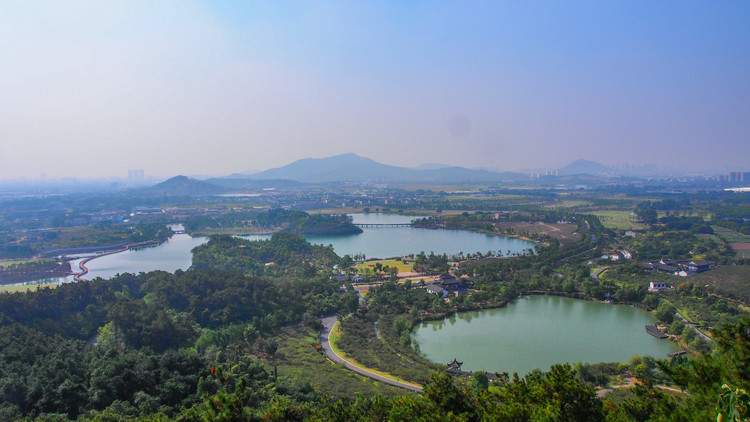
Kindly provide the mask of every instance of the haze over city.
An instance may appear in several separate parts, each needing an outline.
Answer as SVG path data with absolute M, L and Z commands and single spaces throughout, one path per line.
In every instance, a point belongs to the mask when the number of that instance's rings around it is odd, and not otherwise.
M 506 170 L 557 168 L 582 157 L 611 165 L 651 163 L 673 169 L 714 172 L 750 169 L 750 7 L 747 2 L 507 2 L 309 2 L 96 2 L 6 1 L 0 7 L 0 179 L 125 176 L 131 168 L 162 178 L 177 174 L 219 175 L 276 167 L 298 159 L 353 152 L 389 164 L 409 166 L 432 162 Z

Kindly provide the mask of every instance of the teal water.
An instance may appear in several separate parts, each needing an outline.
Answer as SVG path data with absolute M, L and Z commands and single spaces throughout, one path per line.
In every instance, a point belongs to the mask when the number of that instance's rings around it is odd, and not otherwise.
M 624 305 L 613 305 L 554 296 L 525 296 L 503 308 L 461 313 L 442 320 L 425 322 L 416 327 L 413 338 L 422 354 L 436 363 L 446 363 L 455 358 L 464 362 L 463 369 L 525 374 L 536 368 L 546 370 L 554 363 L 597 362 L 625 362 L 634 355 L 647 355 L 657 357 L 665 357 L 667 353 L 676 350 L 676 345 L 666 340 L 661 340 L 647 334 L 644 326 L 653 322 L 651 315 L 645 311 Z
M 99 277 L 110 278 L 121 273 L 136 273 L 160 270 L 170 272 L 178 270 L 187 270 L 192 262 L 192 249 L 207 242 L 207 237 L 192 237 L 186 234 L 179 234 L 174 236 L 158 246 L 126 251 L 105 256 L 92 260 L 86 264 L 90 272 L 83 278 L 90 279 Z
M 368 258 L 387 258 L 419 253 L 454 254 L 484 252 L 521 253 L 534 246 L 532 242 L 514 238 L 487 235 L 468 231 L 422 229 L 405 227 L 395 228 L 364 228 L 362 234 L 339 236 L 307 236 L 308 240 L 312 243 L 327 245 L 332 245 L 337 254 L 342 255 L 364 254 Z M 371 214 L 351 214 L 354 224 L 399 224 L 408 223 L 419 217 L 390 214 L 369 213 Z
M 336 253 L 342 256 L 346 254 L 354 255 L 363 253 L 369 258 L 386 258 L 422 252 L 429 252 L 453 254 L 496 251 L 519 253 L 533 247 L 533 243 L 518 239 L 498 236 L 491 236 L 467 231 L 419 229 L 406 227 L 364 229 L 362 234 L 338 236 L 307 236 L 308 241 L 315 244 L 332 245 Z M 139 273 L 159 270 L 173 272 L 179 269 L 186 270 L 190 267 L 192 259 L 192 249 L 208 241 L 205 237 L 191 237 L 185 234 L 173 235 L 167 242 L 155 247 L 127 251 L 95 259 L 86 264 L 90 271 L 84 278 L 91 279 L 98 277 L 110 278 L 119 273 Z M 355 223 L 409 223 L 416 217 L 388 214 L 372 214 L 352 214 Z M 250 240 L 268 239 L 265 235 L 241 236 Z
M 364 228 L 362 233 L 358 235 L 336 236 L 309 236 L 308 240 L 312 243 L 327 245 L 332 245 L 337 254 L 342 255 L 364 254 L 368 258 L 387 258 L 415 254 L 420 252 L 452 255 L 461 253 L 492 252 L 502 251 L 503 254 L 521 252 L 533 247 L 531 242 L 513 238 L 486 235 L 467 231 L 422 229 L 406 227 L 396 228 Z

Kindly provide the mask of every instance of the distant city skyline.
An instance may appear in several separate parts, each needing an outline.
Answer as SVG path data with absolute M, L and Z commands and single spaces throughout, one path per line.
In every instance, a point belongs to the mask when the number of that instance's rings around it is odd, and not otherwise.
M 128 177 L 128 170 L 142 169 L 145 177 L 161 178 L 176 174 L 219 175 L 278 167 L 301 158 L 322 157 L 351 152 L 388 164 L 413 167 L 427 162 L 514 171 L 559 168 L 579 158 L 611 165 L 653 165 L 685 172 L 725 173 L 750 169 L 750 8 L 746 1 L 520 2 L 356 2 L 336 1 L 299 3 L 226 1 L 10 1 L 0 7 L 0 179 Z

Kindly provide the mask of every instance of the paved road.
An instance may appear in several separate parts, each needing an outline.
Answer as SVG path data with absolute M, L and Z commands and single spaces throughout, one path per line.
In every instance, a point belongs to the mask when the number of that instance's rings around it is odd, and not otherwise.
M 348 369 L 361 375 L 390 385 L 406 389 L 411 391 L 418 392 L 422 392 L 422 387 L 416 384 L 404 383 L 388 378 L 355 365 L 333 351 L 329 341 L 329 335 L 337 320 L 337 316 L 333 316 L 321 319 L 324 327 L 320 337 L 322 346 L 327 357 L 334 362 L 342 364 Z

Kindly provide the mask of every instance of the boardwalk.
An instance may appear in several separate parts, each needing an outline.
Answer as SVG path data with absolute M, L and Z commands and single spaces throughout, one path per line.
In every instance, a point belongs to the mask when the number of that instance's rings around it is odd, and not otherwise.
M 337 354 L 334 351 L 329 341 L 329 336 L 338 319 L 335 315 L 321 320 L 324 327 L 320 337 L 322 346 L 325 353 L 328 358 L 335 363 L 342 364 L 348 369 L 361 375 L 383 383 L 402 388 L 415 392 L 421 392 L 422 388 L 420 385 L 402 382 L 386 377 L 362 367 L 356 365 L 345 358 Z

